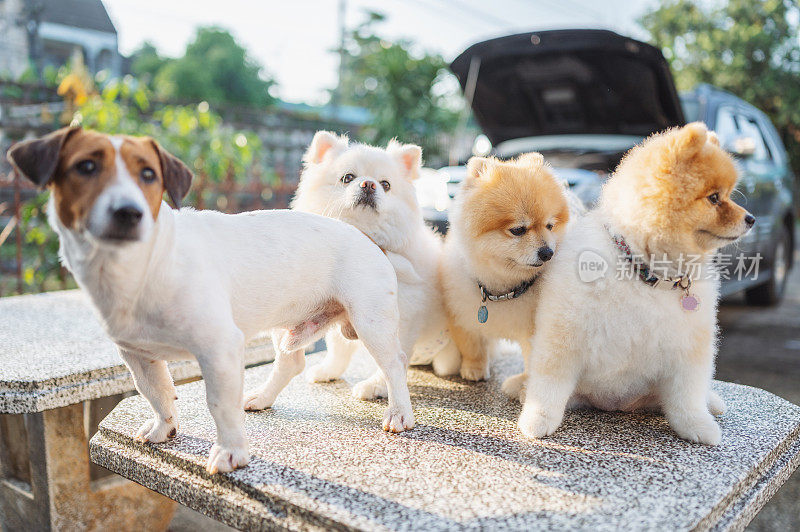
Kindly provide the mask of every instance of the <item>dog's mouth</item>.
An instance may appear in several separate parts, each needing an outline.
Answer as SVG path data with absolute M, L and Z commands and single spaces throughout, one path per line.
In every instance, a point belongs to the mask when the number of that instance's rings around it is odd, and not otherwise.
M 735 236 L 731 236 L 721 235 L 707 230 L 701 229 L 696 232 L 707 237 L 710 237 L 717 240 L 729 242 L 733 242 L 737 240 L 743 236 L 747 231 L 739 235 Z
M 112 232 L 107 232 L 97 238 L 102 242 L 114 245 L 136 242 L 140 240 L 138 232 L 128 232 L 124 233 Z
M 354 207 L 362 206 L 377 211 L 377 201 L 375 193 L 360 192 L 356 197 L 354 203 Z
M 508 259 L 515 265 L 524 268 L 531 269 L 535 269 L 539 268 L 544 265 L 544 261 L 538 260 L 531 262 L 524 262 L 514 259 Z
M 143 240 L 143 232 L 141 227 L 121 228 L 112 224 L 101 232 L 93 231 L 90 227 L 88 233 L 99 243 L 112 246 L 118 246 L 141 241 Z

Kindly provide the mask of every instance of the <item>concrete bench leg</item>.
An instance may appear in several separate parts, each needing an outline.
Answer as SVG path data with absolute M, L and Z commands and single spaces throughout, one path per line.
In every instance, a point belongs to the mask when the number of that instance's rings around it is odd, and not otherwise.
M 116 404 L 122 397 L 116 396 L 37 413 L 0 415 L 0 516 L 3 530 L 166 530 L 177 504 L 165 497 L 104 470 L 90 467 L 88 451 L 88 437 L 99 420 L 98 409 L 103 410 Z

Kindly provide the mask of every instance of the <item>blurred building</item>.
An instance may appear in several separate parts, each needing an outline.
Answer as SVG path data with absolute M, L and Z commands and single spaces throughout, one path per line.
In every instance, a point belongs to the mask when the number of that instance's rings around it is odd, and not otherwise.
M 29 54 L 26 29 L 22 17 L 24 0 L 0 0 L 0 76 L 18 77 L 27 67 Z
M 118 51 L 117 31 L 101 0 L 0 0 L 0 73 L 9 74 L 12 78 L 19 76 L 32 61 L 41 68 L 48 66 L 59 67 L 67 63 L 76 51 L 83 55 L 84 62 L 91 72 L 109 70 L 114 75 L 122 74 L 123 60 Z

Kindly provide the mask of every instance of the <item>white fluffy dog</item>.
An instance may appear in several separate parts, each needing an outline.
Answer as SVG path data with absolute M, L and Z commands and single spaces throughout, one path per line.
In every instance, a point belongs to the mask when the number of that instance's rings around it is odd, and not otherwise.
M 294 209 L 328 216 L 350 223 L 367 235 L 384 251 L 397 272 L 399 295 L 401 343 L 406 352 L 411 352 L 411 364 L 432 364 L 436 374 L 452 374 L 458 371 L 460 359 L 457 349 L 447 334 L 447 325 L 437 274 L 438 263 L 441 252 L 441 240 L 424 222 L 416 197 L 413 182 L 418 176 L 422 155 L 420 147 L 391 141 L 385 149 L 359 144 L 350 144 L 347 138 L 320 130 L 315 135 L 304 157 L 305 166 L 297 193 L 292 205 Z M 312 381 L 328 381 L 339 377 L 347 367 L 352 355 L 359 345 L 351 331 L 343 329 L 330 331 L 326 336 L 328 354 L 322 362 L 308 371 Z M 358 398 L 369 399 L 385 395 L 386 390 L 382 375 L 378 373 L 371 378 L 358 384 L 353 391 Z
M 712 414 L 721 414 L 726 406 L 710 389 L 716 350 L 716 322 L 718 281 L 709 270 L 713 251 L 743 236 L 756 220 L 730 198 L 738 176 L 732 159 L 702 124 L 695 123 L 651 137 L 631 151 L 603 188 L 600 206 L 569 229 L 541 284 L 532 357 L 525 404 L 518 424 L 525 435 L 539 438 L 553 433 L 560 425 L 567 405 L 588 405 L 607 410 L 629 411 L 642 408 L 661 407 L 675 433 L 686 440 L 714 445 L 720 442 L 720 429 Z

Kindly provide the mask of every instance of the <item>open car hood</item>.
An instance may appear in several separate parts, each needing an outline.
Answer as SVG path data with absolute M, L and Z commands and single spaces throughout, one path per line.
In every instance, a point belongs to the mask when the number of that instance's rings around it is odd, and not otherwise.
M 474 92 L 471 103 L 476 119 L 493 145 L 510 139 L 546 135 L 579 134 L 611 134 L 645 136 L 668 127 L 684 124 L 684 118 L 669 68 L 661 52 L 651 45 L 621 36 L 609 30 L 557 30 L 525 33 L 493 39 L 472 45 L 452 62 L 451 68 L 459 80 L 468 100 L 474 84 Z

